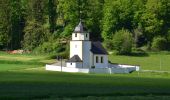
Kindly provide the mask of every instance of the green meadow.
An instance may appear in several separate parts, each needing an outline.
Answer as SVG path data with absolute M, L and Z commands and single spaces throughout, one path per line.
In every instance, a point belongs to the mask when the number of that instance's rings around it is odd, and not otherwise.
M 170 71 L 170 53 L 166 52 L 163 52 L 159 53 L 150 53 L 146 55 L 129 56 L 121 56 L 113 55 L 109 56 L 109 60 L 113 63 L 129 64 L 134 65 L 138 65 L 140 66 L 142 70 L 155 70 Z
M 143 99 L 152 100 L 170 100 L 170 73 L 168 72 L 170 69 L 170 55 L 167 53 L 162 53 L 158 54 L 152 53 L 147 56 L 122 56 L 110 55 L 109 58 L 113 63 L 119 63 L 135 65 L 140 65 L 142 70 L 155 70 L 168 71 L 166 72 L 146 72 L 142 71 L 138 72 L 134 72 L 130 74 L 91 74 L 71 73 L 57 72 L 49 71 L 45 71 L 45 63 L 52 63 L 56 62 L 55 59 L 50 59 L 48 55 L 12 55 L 4 53 L 0 53 L 0 100 L 8 99 L 17 100 L 50 100 L 94 100 L 123 100 L 127 99 L 132 100 L 145 100 Z M 161 62 L 161 70 L 160 67 L 160 59 L 162 59 Z

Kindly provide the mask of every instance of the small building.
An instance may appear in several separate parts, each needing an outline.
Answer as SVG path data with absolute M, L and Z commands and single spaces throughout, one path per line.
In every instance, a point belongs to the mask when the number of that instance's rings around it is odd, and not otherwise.
M 139 66 L 127 65 L 118 64 L 114 64 L 108 63 L 108 54 L 104 47 L 102 46 L 101 42 L 97 41 L 98 42 L 90 41 L 90 35 L 85 29 L 83 26 L 82 22 L 80 21 L 79 23 L 74 30 L 74 31 L 72 34 L 72 39 L 70 42 L 70 57 L 66 62 L 66 64 L 62 65 L 62 61 L 61 60 L 61 65 L 54 64 L 50 65 L 47 64 L 46 66 L 46 70 L 54 71 L 71 72 L 90 73 L 104 73 L 108 74 L 115 73 L 129 73 L 135 71 L 139 71 Z
M 90 41 L 90 35 L 85 29 L 81 21 L 80 21 L 78 25 L 75 29 L 73 33 L 72 34 L 72 40 L 70 42 L 70 58 L 66 63 L 66 67 L 83 68 L 107 68 L 108 66 L 108 54 L 104 47 L 102 46 L 101 42 L 97 41 L 97 42 Z

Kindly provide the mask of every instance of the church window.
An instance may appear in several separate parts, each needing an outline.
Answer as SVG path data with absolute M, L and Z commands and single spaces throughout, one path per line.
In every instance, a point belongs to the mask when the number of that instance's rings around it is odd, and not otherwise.
M 72 65 L 72 63 L 69 64 Z
M 75 33 L 75 37 L 77 37 L 77 33 Z
M 77 48 L 77 45 L 75 45 L 75 48 Z
M 88 34 L 86 34 L 86 39 L 88 36 Z
M 101 57 L 101 63 L 103 63 L 103 57 Z
M 98 56 L 96 56 L 96 63 L 98 63 Z

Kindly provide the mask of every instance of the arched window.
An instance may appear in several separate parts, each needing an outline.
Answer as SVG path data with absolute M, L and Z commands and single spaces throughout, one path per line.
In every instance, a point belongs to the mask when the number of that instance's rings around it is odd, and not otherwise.
M 98 63 L 98 56 L 96 56 L 96 63 Z
M 86 39 L 88 36 L 88 34 L 86 34 Z
M 77 33 L 75 33 L 75 37 L 77 37 Z
M 103 63 L 103 57 L 101 57 L 101 63 Z

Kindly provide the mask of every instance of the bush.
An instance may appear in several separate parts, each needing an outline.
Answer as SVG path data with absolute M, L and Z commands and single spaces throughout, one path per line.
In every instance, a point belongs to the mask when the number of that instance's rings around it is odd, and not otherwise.
M 69 52 L 65 51 L 66 52 L 63 52 L 55 54 L 49 56 L 50 59 L 57 59 L 57 56 L 59 56 L 63 58 L 64 59 L 69 59 Z
M 44 24 L 39 23 L 34 20 L 30 20 L 32 21 L 28 21 L 26 24 L 26 26 L 24 30 L 25 33 L 23 38 L 25 39 L 22 41 L 22 47 L 26 50 L 31 50 L 31 51 L 33 50 L 40 45 L 43 45 L 41 44 L 48 40 L 49 35 L 48 28 L 43 25 Z
M 167 40 L 163 37 L 159 37 L 161 36 L 157 37 L 156 36 L 153 40 L 152 44 L 152 48 L 151 46 L 152 50 L 157 51 L 166 50 L 167 48 Z
M 52 54 L 61 52 L 65 51 L 65 46 L 62 45 L 57 42 L 44 42 L 43 44 L 36 48 L 35 48 L 33 52 L 37 54 L 40 53 L 38 54 L 47 53 L 51 53 Z
M 167 49 L 170 50 L 170 28 L 167 35 Z
M 113 43 L 115 51 L 116 49 L 117 54 L 130 54 L 132 50 L 132 46 L 133 42 L 132 34 L 128 31 L 124 29 L 121 30 L 116 32 L 113 38 Z
M 112 40 L 105 40 L 104 43 L 105 48 L 107 48 L 109 50 L 113 50 L 114 44 L 113 46 Z

